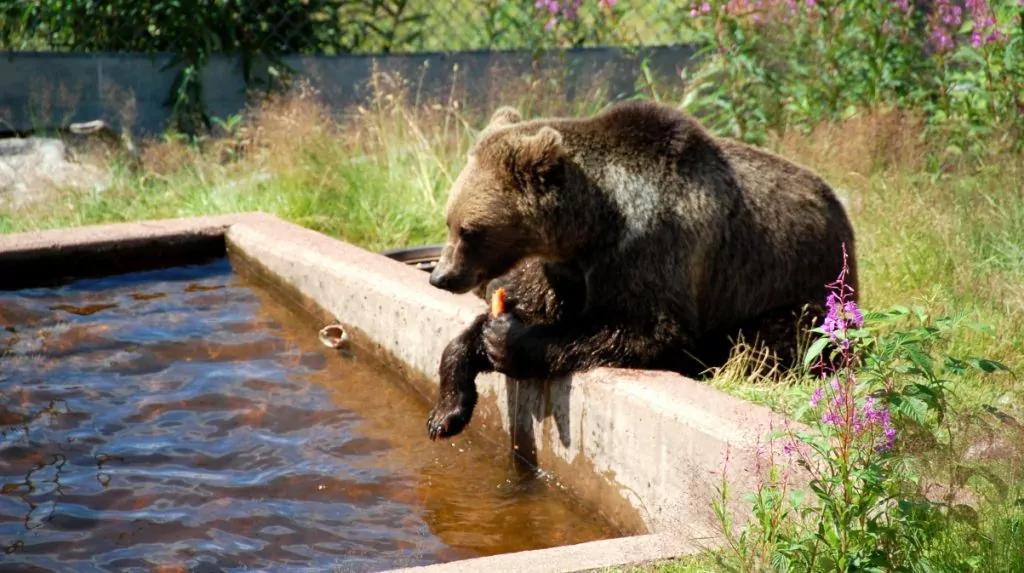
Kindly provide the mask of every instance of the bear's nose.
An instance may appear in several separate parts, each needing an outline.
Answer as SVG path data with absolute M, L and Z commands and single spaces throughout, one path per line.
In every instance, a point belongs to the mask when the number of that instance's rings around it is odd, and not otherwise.
M 450 283 L 450 274 L 443 272 L 440 268 L 436 268 L 430 273 L 429 280 L 429 284 L 435 288 L 446 289 Z

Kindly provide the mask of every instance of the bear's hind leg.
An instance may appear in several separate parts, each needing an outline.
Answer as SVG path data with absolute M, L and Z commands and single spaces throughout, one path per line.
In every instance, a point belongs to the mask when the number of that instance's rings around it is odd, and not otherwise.
M 776 375 L 783 374 L 800 365 L 804 359 L 803 354 L 813 336 L 808 330 L 820 324 L 827 312 L 823 305 L 814 303 L 804 305 L 774 309 L 746 322 L 736 329 L 729 338 L 733 344 L 742 336 L 742 342 L 751 346 L 751 359 L 743 363 L 744 374 Z

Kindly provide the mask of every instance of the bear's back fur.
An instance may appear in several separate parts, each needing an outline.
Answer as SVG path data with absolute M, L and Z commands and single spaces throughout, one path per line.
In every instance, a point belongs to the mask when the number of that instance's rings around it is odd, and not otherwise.
M 550 233 L 579 233 L 580 256 L 590 264 L 588 285 L 592 302 L 599 304 L 617 296 L 628 309 L 654 298 L 680 299 L 675 306 L 692 322 L 688 328 L 693 336 L 722 329 L 769 311 L 825 301 L 827 284 L 835 280 L 841 269 L 844 243 L 850 259 L 849 284 L 857 288 L 853 229 L 842 206 L 829 185 L 814 172 L 772 153 L 740 142 L 712 136 L 692 116 L 666 105 L 640 101 L 618 104 L 592 117 L 540 119 L 500 126 L 484 132 L 475 147 L 476 155 L 509 153 L 517 139 L 538 133 L 544 126 L 557 130 L 564 152 L 586 183 L 565 188 L 557 199 L 561 215 Z

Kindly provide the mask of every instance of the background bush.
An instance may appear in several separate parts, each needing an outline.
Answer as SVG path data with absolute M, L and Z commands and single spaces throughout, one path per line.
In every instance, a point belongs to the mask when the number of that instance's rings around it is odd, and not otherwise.
M 806 131 L 819 124 L 841 120 L 867 109 L 889 108 L 920 115 L 928 128 L 926 136 L 940 136 L 949 140 L 942 150 L 947 160 L 971 151 L 982 157 L 993 142 L 1000 142 L 1019 152 L 1024 119 L 1024 4 L 1018 0 L 967 0 L 960 5 L 944 0 L 917 6 L 906 0 L 711 0 L 692 7 L 688 27 L 701 46 L 702 66 L 693 76 L 687 107 L 708 117 L 716 129 L 751 142 L 764 143 L 770 135 L 796 129 Z

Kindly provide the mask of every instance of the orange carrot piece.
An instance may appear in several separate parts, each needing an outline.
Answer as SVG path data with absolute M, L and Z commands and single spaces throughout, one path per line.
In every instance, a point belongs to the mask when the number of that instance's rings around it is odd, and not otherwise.
M 493 294 L 491 304 L 491 313 L 493 317 L 497 317 L 505 312 L 505 288 L 497 288 Z

